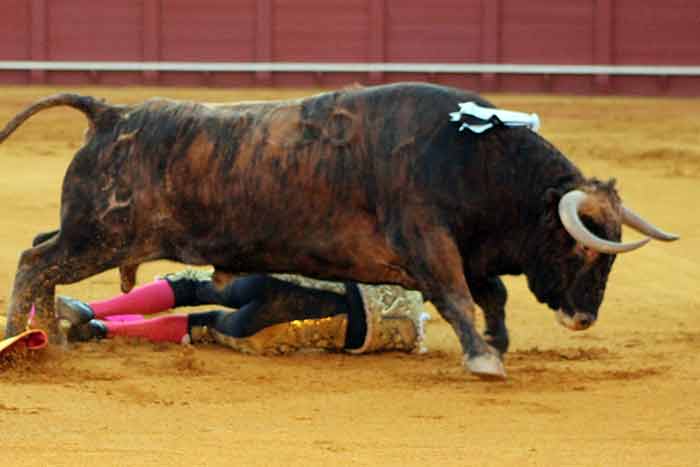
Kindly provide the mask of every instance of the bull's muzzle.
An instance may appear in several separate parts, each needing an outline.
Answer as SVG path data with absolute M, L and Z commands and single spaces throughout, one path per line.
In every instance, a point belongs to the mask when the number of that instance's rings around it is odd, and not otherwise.
M 576 312 L 572 315 L 568 314 L 561 310 L 556 310 L 556 315 L 557 321 L 563 326 L 571 330 L 578 331 L 587 329 L 595 323 L 596 317 L 590 313 L 584 312 Z

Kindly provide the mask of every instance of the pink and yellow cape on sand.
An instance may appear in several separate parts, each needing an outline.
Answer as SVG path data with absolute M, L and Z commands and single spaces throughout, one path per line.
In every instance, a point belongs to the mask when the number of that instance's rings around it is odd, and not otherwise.
M 0 359 L 6 355 L 14 351 L 26 349 L 27 350 L 38 350 L 47 346 L 48 342 L 48 337 L 46 332 L 40 329 L 28 329 L 17 335 L 0 341 Z M 4 326 L 4 323 L 0 322 Z

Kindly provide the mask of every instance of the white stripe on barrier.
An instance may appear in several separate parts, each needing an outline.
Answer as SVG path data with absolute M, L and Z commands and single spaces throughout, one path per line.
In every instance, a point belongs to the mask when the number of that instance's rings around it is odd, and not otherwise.
M 449 73 L 480 74 L 484 73 L 503 74 L 586 75 L 676 76 L 700 76 L 700 66 L 585 65 L 492 64 L 470 63 L 461 64 L 453 63 L 333 63 L 279 62 L 135 62 L 42 61 L 0 61 L 0 70 L 91 71 L 141 72 L 146 71 L 190 72 L 314 72 L 318 73 L 343 72 L 372 73 Z

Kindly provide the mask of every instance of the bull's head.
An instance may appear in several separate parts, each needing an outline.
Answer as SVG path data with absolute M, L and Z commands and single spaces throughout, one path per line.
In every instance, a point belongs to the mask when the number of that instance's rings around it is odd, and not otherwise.
M 610 270 L 617 254 L 635 250 L 643 246 L 652 238 L 665 241 L 677 240 L 677 236 L 660 230 L 637 215 L 622 204 L 614 188 L 614 181 L 606 183 L 593 180 L 580 188 L 561 194 L 553 190 L 547 194 L 550 213 L 546 222 L 550 243 L 540 252 L 540 257 L 536 260 L 537 272 L 528 275 L 529 286 L 539 300 L 546 303 L 555 310 L 559 323 L 572 330 L 583 330 L 595 323 L 604 292 Z M 627 225 L 649 237 L 630 243 L 620 243 L 622 225 Z

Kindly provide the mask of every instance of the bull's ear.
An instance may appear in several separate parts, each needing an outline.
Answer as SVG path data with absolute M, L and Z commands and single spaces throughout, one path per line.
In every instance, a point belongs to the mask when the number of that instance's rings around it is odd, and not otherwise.
M 542 221 L 549 228 L 556 228 L 561 226 L 561 225 L 558 213 L 558 203 L 563 195 L 557 188 L 547 188 L 543 196 L 543 201 L 544 209 Z
M 544 203 L 549 207 L 555 206 L 554 207 L 558 206 L 559 201 L 563 195 L 558 189 L 554 188 L 549 188 L 545 191 L 544 198 Z

